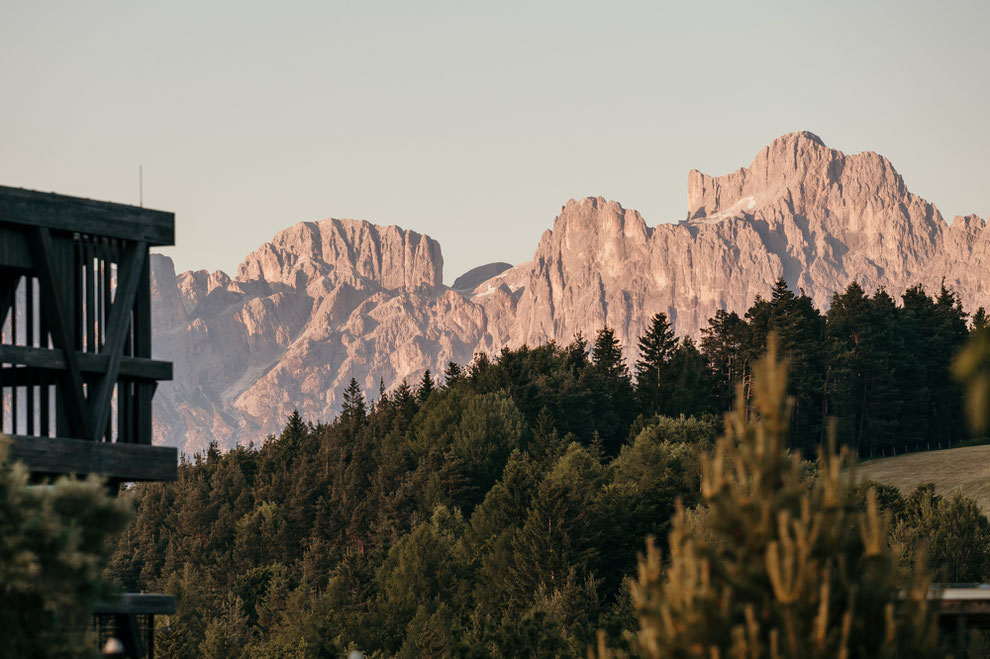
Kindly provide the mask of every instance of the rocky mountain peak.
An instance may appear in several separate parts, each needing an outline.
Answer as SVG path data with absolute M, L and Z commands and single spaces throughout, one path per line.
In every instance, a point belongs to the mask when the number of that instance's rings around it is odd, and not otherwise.
M 624 208 L 617 201 L 610 201 L 600 197 L 587 197 L 579 200 L 571 199 L 562 207 L 561 212 L 554 220 L 552 231 L 548 237 L 551 243 L 570 245 L 570 241 L 582 241 L 586 243 L 597 243 L 628 239 L 639 240 L 647 240 L 649 233 L 649 229 L 638 211 Z
M 655 312 L 666 312 L 678 334 L 696 337 L 718 309 L 745 313 L 757 295 L 767 296 L 779 278 L 809 295 L 817 306 L 826 309 L 833 294 L 856 280 L 868 293 L 882 286 L 895 298 L 916 283 L 936 292 L 942 282 L 959 294 L 967 310 L 990 305 L 990 231 L 979 216 L 957 217 L 949 228 L 934 205 L 911 193 L 890 162 L 876 153 L 842 154 L 810 132 L 785 133 L 759 151 L 748 166 L 723 176 L 689 173 L 689 220 L 648 226 L 640 214 L 599 196 L 568 201 L 541 238 L 530 261 L 513 266 L 496 262 L 467 271 L 450 290 L 442 285 L 442 257 L 438 243 L 416 232 L 361 221 L 332 219 L 294 224 L 244 259 L 234 280 L 219 272 L 194 271 L 176 275 L 169 258 L 152 257 L 152 287 L 156 355 L 175 362 L 175 381 L 163 384 L 155 400 L 157 440 L 195 452 L 215 440 L 228 447 L 237 442 L 260 441 L 297 408 L 306 420 L 328 420 L 340 409 L 341 393 L 353 376 L 373 400 L 381 380 L 388 388 L 405 379 L 415 382 L 426 369 L 441 373 L 449 361 L 467 365 L 478 351 L 493 355 L 505 347 L 569 342 L 578 331 L 590 338 L 605 325 L 614 329 L 628 361 L 636 360 L 636 343 Z
M 395 226 L 377 226 L 366 221 L 326 219 L 318 222 L 300 222 L 277 234 L 273 239 L 248 256 L 239 267 L 236 279 L 240 281 L 263 280 L 270 283 L 279 283 L 295 289 L 308 287 L 317 278 L 332 286 L 344 282 L 359 288 L 380 288 L 388 290 L 415 290 L 423 287 L 432 289 L 442 286 L 443 260 L 439 244 L 427 236 Z
M 759 208 L 781 202 L 788 204 L 788 211 L 816 219 L 815 210 L 854 207 L 861 212 L 867 204 L 876 207 L 891 207 L 902 203 L 911 204 L 916 198 L 908 192 L 903 180 L 887 159 L 873 152 L 865 152 L 848 156 L 837 150 L 827 147 L 817 135 L 804 131 L 782 135 L 760 151 L 749 166 L 723 176 L 710 176 L 693 169 L 688 176 L 689 220 L 719 219 L 728 216 L 752 215 Z

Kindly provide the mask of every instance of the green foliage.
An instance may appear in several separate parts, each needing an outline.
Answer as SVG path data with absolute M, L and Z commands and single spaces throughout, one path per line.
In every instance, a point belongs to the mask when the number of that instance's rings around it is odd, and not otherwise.
M 670 564 L 662 567 L 657 549 L 651 543 L 632 590 L 639 621 L 638 648 L 647 657 L 771 656 L 794 657 L 927 657 L 936 655 L 935 623 L 927 607 L 928 579 L 920 566 L 905 582 L 898 578 L 898 558 L 887 546 L 887 518 L 880 513 L 875 494 L 870 492 L 866 512 L 862 512 L 848 471 L 843 475 L 844 452 L 825 451 L 820 455 L 818 477 L 809 486 L 799 457 L 786 451 L 793 401 L 787 397 L 786 365 L 778 360 L 772 334 L 767 356 L 755 366 L 751 392 L 752 416 L 741 393 L 714 452 L 704 456 L 701 490 L 707 514 L 708 536 L 689 525 L 683 509 L 675 516 L 670 537 Z
M 472 398 L 465 408 L 452 444 L 452 454 L 465 467 L 463 472 L 473 491 L 478 492 L 477 501 L 494 485 L 512 450 L 521 446 L 524 437 L 525 421 L 511 399 L 503 394 L 488 394 Z
M 719 413 L 740 384 L 746 406 L 757 414 L 762 394 L 753 376 L 767 335 L 776 330 L 795 373 L 788 386 L 795 405 L 777 419 L 777 439 L 812 456 L 822 439 L 827 414 L 838 413 L 840 439 L 863 453 L 921 448 L 937 426 L 942 443 L 961 439 L 958 429 L 941 425 L 953 409 L 949 398 L 930 393 L 948 378 L 948 356 L 958 341 L 959 305 L 946 292 L 936 301 L 915 290 L 900 308 L 882 291 L 869 298 L 851 287 L 826 317 L 780 282 L 770 300 L 759 300 L 745 317 L 716 313 L 699 344 L 674 338 L 662 316 L 640 344 L 653 351 L 638 363 L 635 387 L 614 332 L 605 327 L 590 346 L 580 334 L 568 345 L 523 346 L 491 356 L 479 353 L 467 368 L 448 364 L 441 384 L 426 373 L 413 389 L 406 381 L 368 405 L 356 381 L 350 381 L 340 417 L 325 423 L 305 423 L 297 413 L 259 447 L 182 457 L 176 484 L 141 484 L 123 495 L 138 516 L 117 542 L 110 572 L 129 588 L 173 593 L 178 597 L 176 614 L 160 619 L 159 647 L 164 655 L 340 656 L 354 649 L 377 656 L 544 656 L 584 654 L 602 628 L 614 646 L 634 615 L 627 582 L 645 535 L 667 536 L 678 499 L 687 507 L 701 503 L 701 457 L 724 429 Z M 980 537 L 965 505 L 907 518 L 903 502 L 884 489 L 879 498 L 897 507 L 898 542 L 912 550 L 933 536 L 953 544 Z M 832 459 L 825 465 L 782 458 L 765 482 L 786 486 L 766 501 L 798 520 L 811 477 L 826 482 Z M 709 504 L 683 513 L 672 529 L 720 552 L 737 552 L 758 564 L 766 556 L 720 527 Z M 862 493 L 831 508 L 830 526 L 815 546 L 829 551 L 838 543 L 860 556 L 850 535 L 865 504 Z M 869 572 L 860 560 L 832 573 L 835 587 Z M 965 532 L 950 533 L 942 515 L 966 523 Z M 869 578 L 887 584 L 886 556 Z M 784 533 L 765 528 L 760 540 L 784 542 Z M 645 396 L 642 387 L 655 374 L 657 396 Z M 743 505 L 745 498 L 725 496 L 721 505 Z M 940 341 L 933 355 L 925 354 L 926 341 Z M 756 586 L 732 582 L 745 595 Z
M 652 317 L 647 331 L 640 339 L 638 345 L 640 356 L 636 363 L 636 391 L 645 413 L 652 414 L 660 411 L 664 396 L 662 384 L 666 368 L 670 361 L 677 346 L 677 340 L 666 314 L 658 313 Z
M 892 534 L 894 541 L 910 549 L 926 549 L 928 556 L 928 562 L 935 580 L 944 583 L 966 583 L 981 582 L 990 577 L 990 523 L 973 501 L 958 494 L 947 498 L 935 494 L 934 485 L 928 484 L 919 487 L 900 504 Z
M 826 370 L 826 355 L 823 348 L 826 320 L 813 305 L 810 298 L 804 294 L 796 295 L 788 289 L 785 279 L 781 278 L 775 283 L 770 300 L 758 299 L 746 314 L 748 329 L 743 347 L 748 365 L 745 392 L 748 401 L 753 397 L 753 388 L 749 384 L 752 378 L 752 367 L 762 355 L 771 332 L 778 335 L 780 348 L 791 364 L 790 391 L 795 401 L 790 416 L 790 430 L 788 437 L 791 447 L 804 451 L 808 455 L 814 455 L 823 437 L 824 422 L 822 397 Z
M 837 439 L 861 456 L 873 457 L 933 448 L 946 448 L 967 439 L 960 418 L 960 387 L 952 381 L 948 366 L 967 338 L 966 316 L 957 297 L 943 286 L 933 299 L 919 285 L 903 293 L 901 307 L 881 288 L 870 298 L 855 281 L 846 290 L 833 296 L 828 313 L 823 317 L 812 305 L 809 296 L 792 294 L 783 280 L 777 282 L 769 300 L 758 298 L 743 318 L 720 310 L 702 331 L 701 351 L 706 365 L 715 409 L 724 409 L 732 399 L 735 385 L 741 383 L 749 401 L 752 366 L 762 354 L 768 333 L 774 331 L 780 338 L 780 349 L 790 362 L 789 393 L 795 400 L 788 441 L 807 455 L 814 455 L 824 438 L 828 417 L 838 418 Z M 684 401 L 671 414 L 691 412 Z
M 644 425 L 635 438 L 635 443 L 647 437 L 650 442 L 657 443 L 663 441 L 674 443 L 682 443 L 696 445 L 703 449 L 707 449 L 714 445 L 715 441 L 722 432 L 723 424 L 721 417 L 713 415 L 706 415 L 699 417 L 656 417 Z
M 705 360 L 690 337 L 686 337 L 677 344 L 661 377 L 660 388 L 662 399 L 659 408 L 661 413 L 669 415 L 682 414 L 692 416 L 714 412 L 713 376 L 705 367 Z
M 412 636 L 422 635 L 436 626 L 430 624 L 429 618 L 439 610 L 457 583 L 457 564 L 454 556 L 455 544 L 464 531 L 464 521 L 460 514 L 438 505 L 429 522 L 421 523 L 391 547 L 375 576 L 378 595 L 375 607 L 379 615 L 385 648 L 393 652 L 402 647 L 408 625 L 414 627 Z
M 422 398 L 405 383 L 360 413 L 360 389 L 350 386 L 346 411 L 332 423 L 312 425 L 292 414 L 283 431 L 260 446 L 182 458 L 176 484 L 141 484 L 124 495 L 139 517 L 118 543 L 111 572 L 130 587 L 173 593 L 178 599 L 176 614 L 160 619 L 159 647 L 168 655 L 300 656 L 339 655 L 351 649 L 396 656 L 584 654 L 599 626 L 618 631 L 630 613 L 622 582 L 632 572 L 641 538 L 664 530 L 677 498 L 696 497 L 699 475 L 698 450 L 716 433 L 717 419 L 654 418 L 636 423 L 636 441 L 627 442 L 637 410 L 630 377 L 621 360 L 621 346 L 601 333 L 594 358 L 580 337 L 567 346 L 548 345 L 502 352 L 497 359 L 479 357 L 465 373 L 449 367 L 445 383 Z
M 455 385 L 463 375 L 463 370 L 456 362 L 449 362 L 444 374 L 444 384 L 448 387 Z
M 363 393 L 355 379 L 351 378 L 350 382 L 343 394 L 343 403 L 340 417 L 340 421 L 350 427 L 353 431 L 354 427 L 364 421 L 366 414 L 365 402 Z M 297 411 L 294 415 L 298 415 Z
M 419 403 L 423 403 L 428 399 L 431 393 L 435 390 L 436 386 L 429 369 L 426 369 L 417 388 L 416 396 Z
M 971 332 L 977 332 L 989 326 L 990 326 L 990 318 L 987 313 L 985 308 L 981 306 L 977 310 L 973 315 L 971 325 Z
M 720 411 L 728 409 L 732 404 L 736 383 L 742 380 L 746 365 L 746 356 L 743 350 L 748 329 L 747 323 L 734 312 L 730 313 L 719 309 L 713 318 L 709 319 L 708 325 L 701 330 L 701 350 L 706 360 L 709 373 L 712 380 L 712 396 L 715 408 Z
M 87 624 L 93 604 L 112 593 L 101 575 L 108 562 L 107 539 L 121 530 L 130 518 L 127 507 L 108 495 L 103 484 L 93 476 L 85 481 L 60 477 L 53 485 L 30 486 L 27 472 L 22 464 L 7 462 L 7 440 L 0 436 L 0 631 L 0 657 L 73 657 L 87 654 L 85 647 L 95 647 L 95 643 L 82 638 L 80 631 Z
M 622 356 L 622 349 L 611 328 L 606 327 L 598 332 L 592 351 L 592 366 L 582 373 L 581 383 L 589 390 L 589 410 L 595 427 L 605 451 L 610 455 L 617 453 L 622 443 L 627 437 L 629 424 L 636 415 L 634 390 L 631 378 Z

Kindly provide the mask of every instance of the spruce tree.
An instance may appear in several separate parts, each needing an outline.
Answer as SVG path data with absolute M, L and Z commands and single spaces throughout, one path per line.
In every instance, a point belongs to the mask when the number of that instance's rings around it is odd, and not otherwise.
M 306 433 L 306 425 L 297 408 L 289 415 L 285 426 L 280 434 L 280 440 L 292 443 L 298 443 Z
M 903 442 L 911 449 L 921 448 L 923 439 L 948 446 L 965 436 L 961 407 L 962 391 L 951 378 L 949 367 L 951 360 L 964 344 L 969 335 L 965 314 L 956 295 L 949 291 L 943 284 L 937 298 L 931 298 L 920 285 L 908 289 L 903 296 L 903 314 L 908 335 L 907 349 L 918 362 L 920 381 L 914 386 L 919 398 L 906 412 Z
M 635 415 L 634 391 L 628 370 L 622 355 L 622 348 L 612 329 L 607 327 L 597 333 L 592 352 L 592 366 L 582 376 L 591 393 L 592 417 L 593 423 L 599 434 L 604 450 L 611 455 L 617 453 L 621 444 L 626 438 L 629 424 Z
M 588 344 L 582 333 L 579 332 L 574 335 L 573 341 L 565 347 L 565 365 L 568 370 L 576 374 L 581 372 L 588 364 Z
M 421 379 L 416 393 L 417 401 L 421 403 L 425 402 L 436 387 L 433 379 L 430 370 L 426 369 Z
M 286 465 L 298 455 L 300 445 L 307 434 L 308 429 L 298 410 L 296 408 L 288 417 L 285 425 L 277 438 L 270 436 L 266 443 L 275 455 L 279 455 L 279 461 Z M 219 446 L 212 441 L 207 450 L 207 460 L 217 462 L 220 455 Z
M 623 359 L 621 346 L 612 328 L 604 327 L 597 334 L 592 350 L 592 363 L 596 370 L 608 378 L 628 377 L 628 370 Z
M 781 352 L 788 358 L 791 368 L 790 386 L 794 401 L 789 440 L 793 448 L 799 448 L 812 455 L 816 447 L 821 443 L 823 426 L 823 391 L 826 366 L 823 346 L 825 319 L 806 294 L 796 295 L 789 289 L 785 280 L 781 278 L 774 284 L 770 301 L 758 297 L 746 315 L 749 325 L 744 350 L 748 364 L 754 364 L 763 353 L 770 333 L 775 332 L 779 338 Z M 751 395 L 751 389 L 747 388 L 747 397 Z
M 741 380 L 744 368 L 743 345 L 747 328 L 746 323 L 734 312 L 730 313 L 719 309 L 708 322 L 708 326 L 701 330 L 701 348 L 712 380 L 714 404 L 717 410 L 724 411 L 730 407 L 733 399 L 736 383 Z
M 638 345 L 640 356 L 636 363 L 636 391 L 643 411 L 649 415 L 657 412 L 661 404 L 661 381 L 664 368 L 669 362 L 677 345 L 677 340 L 665 313 L 655 313 L 651 319 L 649 329 L 639 340 Z
M 971 331 L 974 332 L 978 331 L 990 325 L 990 319 L 984 307 L 980 306 L 973 315 L 971 323 Z
M 699 416 L 706 413 L 714 412 L 713 385 L 711 376 L 704 363 L 704 359 L 690 337 L 685 337 L 676 346 L 667 365 L 662 374 L 660 384 L 661 399 L 658 411 L 665 416 Z
M 414 415 L 417 409 L 416 398 L 406 379 L 404 379 L 396 388 L 391 399 L 406 421 L 410 421 Z
M 839 418 L 838 438 L 859 453 L 870 404 L 869 398 L 873 391 L 872 380 L 877 374 L 871 338 L 871 305 L 863 290 L 857 283 L 853 281 L 842 294 L 834 293 L 826 318 L 826 343 L 829 365 L 825 382 L 826 412 Z
M 365 419 L 366 412 L 363 392 L 355 378 L 351 378 L 350 383 L 343 393 L 343 405 L 341 413 L 341 421 L 346 425 L 352 426 L 361 422 Z
M 444 373 L 444 380 L 445 386 L 449 388 L 458 382 L 463 375 L 463 370 L 456 362 L 450 361 Z
M 799 456 L 786 450 L 793 400 L 787 397 L 787 365 L 778 360 L 776 340 L 772 334 L 766 355 L 753 369 L 752 413 L 740 394 L 715 450 L 703 459 L 701 492 L 707 529 L 693 527 L 682 507 L 675 516 L 669 538 L 670 562 L 665 567 L 651 541 L 631 592 L 640 626 L 635 642 L 645 657 L 936 657 L 936 623 L 927 603 L 929 582 L 921 559 L 910 577 L 898 577 L 898 559 L 886 542 L 889 519 L 880 513 L 874 491 L 869 492 L 865 512 L 855 490 L 845 451 L 821 450 L 816 480 L 808 484 Z

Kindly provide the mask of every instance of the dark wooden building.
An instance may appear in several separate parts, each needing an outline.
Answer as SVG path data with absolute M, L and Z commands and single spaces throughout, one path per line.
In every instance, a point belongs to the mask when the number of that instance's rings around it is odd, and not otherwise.
M 0 186 L 0 407 L 3 433 L 11 437 L 10 459 L 23 461 L 37 478 L 66 474 L 100 473 L 115 488 L 126 482 L 175 480 L 177 473 L 177 449 L 152 446 L 152 400 L 158 381 L 172 379 L 172 363 L 152 359 L 149 247 L 174 244 L 174 214 L 161 211 Z M 111 621 L 129 656 L 145 656 L 152 651 L 152 637 L 139 634 L 137 616 L 143 615 L 146 628 L 154 613 L 169 613 L 175 606 L 169 597 L 135 594 L 101 606 L 95 613 Z

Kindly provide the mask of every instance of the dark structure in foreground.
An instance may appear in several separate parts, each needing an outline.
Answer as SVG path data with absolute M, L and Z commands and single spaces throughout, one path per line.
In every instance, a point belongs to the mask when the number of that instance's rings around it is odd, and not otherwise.
M 149 247 L 174 244 L 174 214 L 165 212 L 0 186 L 0 407 L 3 432 L 11 437 L 10 458 L 24 462 L 38 479 L 57 475 L 98 473 L 115 489 L 123 482 L 176 480 L 177 449 L 152 446 L 152 399 L 158 381 L 172 379 L 172 363 L 151 359 Z M 153 652 L 153 614 L 173 612 L 174 600 L 161 595 L 129 594 L 118 602 L 102 604 L 94 613 L 102 626 L 109 625 L 125 646 L 126 656 L 143 657 Z M 144 617 L 145 640 L 138 627 L 138 615 Z

